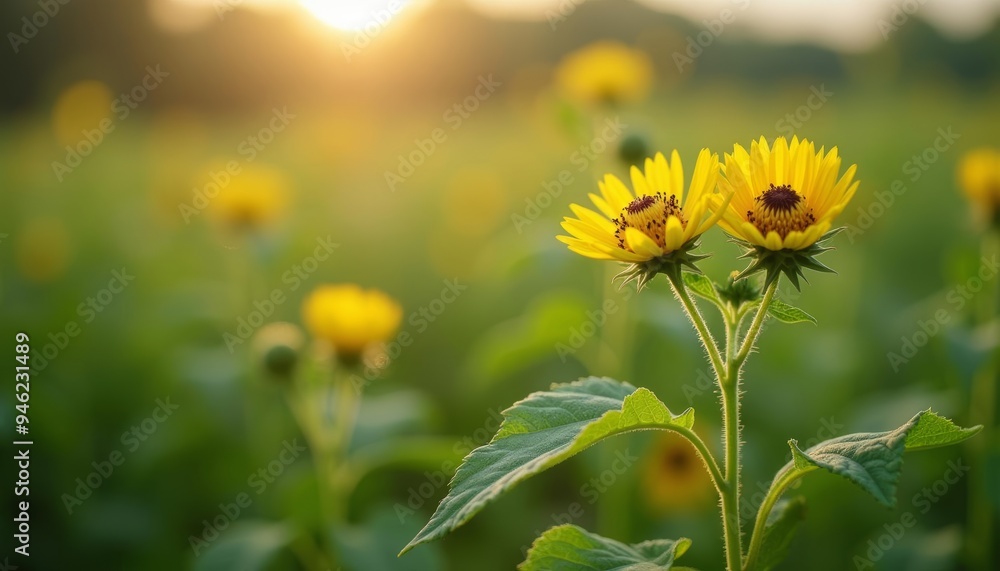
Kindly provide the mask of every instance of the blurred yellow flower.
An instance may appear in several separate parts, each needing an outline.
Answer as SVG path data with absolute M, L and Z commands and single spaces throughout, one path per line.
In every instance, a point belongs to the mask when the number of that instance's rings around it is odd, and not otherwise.
M 354 284 L 328 284 L 317 287 L 305 300 L 302 310 L 306 327 L 314 337 L 327 341 L 334 347 L 340 357 L 355 361 L 368 346 L 389 340 L 398 328 L 402 318 L 402 309 L 396 301 L 384 293 L 375 289 L 365 290 Z
M 958 171 L 959 182 L 963 191 L 970 200 L 981 209 L 984 214 L 991 219 L 995 218 L 1000 202 L 1000 149 L 986 148 L 979 148 L 968 152 L 962 158 L 959 164 Z
M 216 220 L 231 230 L 258 230 L 281 218 L 286 209 L 290 192 L 290 186 L 284 174 L 275 168 L 256 165 L 243 165 L 234 175 L 224 169 L 212 170 L 213 174 L 229 178 L 228 183 L 220 185 L 220 190 L 210 204 L 210 211 Z
M 771 148 L 763 137 L 752 143 L 748 153 L 741 145 L 735 145 L 733 153 L 725 156 L 724 177 L 718 181 L 724 195 L 733 192 L 731 202 L 725 207 L 719 195 L 712 197 L 712 209 L 721 213 L 720 226 L 731 235 L 752 245 L 772 250 L 801 250 L 811 246 L 831 229 L 833 219 L 842 212 L 859 187 L 859 181 L 853 181 L 857 166 L 852 164 L 838 180 L 841 162 L 836 146 L 826 153 L 822 147 L 817 153 L 811 141 L 793 137 L 790 143 L 783 137 L 778 137 Z
M 15 235 L 15 247 L 17 267 L 25 278 L 35 282 L 50 282 L 62 276 L 68 267 L 71 253 L 71 237 L 61 219 L 49 217 L 30 218 Z
M 565 217 L 561 227 L 571 236 L 557 236 L 572 251 L 590 258 L 635 263 L 645 262 L 680 249 L 715 224 L 717 218 L 709 216 L 708 205 L 715 188 L 720 168 L 718 156 L 703 148 L 698 157 L 687 193 L 684 192 L 684 175 L 680 157 L 675 149 L 669 163 L 661 152 L 653 159 L 646 159 L 644 173 L 633 165 L 630 172 L 634 194 L 615 175 L 607 174 L 599 184 L 601 195 L 588 195 L 601 213 L 576 204 L 569 205 L 577 218 Z
M 657 437 L 650 452 L 645 456 L 641 470 L 641 483 L 647 503 L 647 507 L 655 514 L 659 514 L 699 506 L 712 499 L 712 483 L 701 459 L 691 444 L 681 437 L 670 433 L 666 433 Z
M 584 47 L 566 56 L 559 65 L 556 74 L 557 83 L 566 94 L 574 99 L 590 103 L 605 103 L 614 104 L 644 99 L 649 92 L 653 78 L 653 66 L 650 59 L 646 53 L 617 42 L 607 41 L 600 41 Z
M 93 131 L 99 129 L 102 122 L 111 120 L 113 103 L 111 89 L 102 82 L 95 80 L 84 80 L 73 84 L 60 93 L 52 111 L 52 129 L 60 146 L 75 145 L 85 138 L 85 131 Z

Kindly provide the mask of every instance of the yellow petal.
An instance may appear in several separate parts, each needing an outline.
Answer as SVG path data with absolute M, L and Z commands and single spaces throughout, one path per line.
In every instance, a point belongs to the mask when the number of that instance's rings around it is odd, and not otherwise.
M 782 240 L 780 236 L 777 232 L 772 230 L 767 235 L 764 241 L 763 245 L 767 248 L 771 250 L 779 250 L 783 249 L 783 244 Z
M 571 251 L 595 259 L 604 259 L 609 260 L 614 258 L 603 251 L 593 247 L 587 242 L 571 237 L 559 235 L 555 238 L 568 246 Z
M 692 205 L 690 205 L 687 227 L 683 231 L 685 241 L 698 234 L 701 228 L 703 220 L 708 204 L 708 197 L 704 197 Z
M 636 196 L 651 195 L 656 193 L 651 191 L 641 171 L 634 164 L 630 169 L 630 175 L 634 191 Z
M 613 223 L 605 217 L 585 207 L 575 204 L 570 204 L 570 208 L 580 219 L 590 223 L 599 228 L 613 234 L 615 230 L 615 227 Z
M 803 248 L 802 244 L 804 243 L 805 235 L 802 231 L 792 231 L 787 234 L 784 239 L 783 242 L 785 248 L 797 250 Z
M 672 215 L 668 217 L 665 227 L 665 250 L 672 251 L 679 249 L 684 243 L 684 230 L 680 220 L 675 216 Z
M 659 256 L 663 254 L 663 249 L 658 245 L 651 238 L 641 231 L 631 227 L 626 227 L 626 242 L 631 250 L 638 255 L 644 256 L 647 259 Z
M 601 212 L 610 219 L 616 218 L 621 211 L 621 209 L 615 210 L 601 197 L 595 194 L 591 193 L 588 196 Z
M 666 194 L 671 194 L 670 181 L 670 170 L 666 159 L 662 153 L 658 152 L 652 162 L 647 165 L 647 169 L 654 172 L 657 183 L 657 190 Z
M 711 191 L 715 185 L 719 167 L 718 156 L 713 154 L 707 149 L 702 149 L 697 159 L 691 181 L 690 189 L 687 195 L 685 206 L 689 203 L 696 202 L 706 193 Z
M 617 259 L 605 253 L 592 250 L 588 248 L 584 248 L 573 246 L 569 246 L 568 249 L 573 252 L 588 258 L 600 260 L 612 260 Z
M 739 212 L 734 209 L 731 205 L 731 201 L 734 196 L 733 191 L 727 191 L 729 192 L 712 194 L 705 198 L 706 202 L 710 201 L 710 208 L 713 214 L 698 229 L 696 233 L 700 234 L 708 230 L 712 226 L 725 220 L 732 233 L 742 224 L 743 219 Z
M 671 153 L 670 170 L 670 187 L 669 192 L 675 195 L 679 203 L 683 205 L 684 191 L 684 175 L 680 155 L 676 149 Z
M 608 174 L 599 186 L 605 199 L 608 203 L 615 211 L 619 212 L 629 204 L 633 199 L 632 194 L 622 182 L 614 175 Z
M 741 234 L 746 241 L 756 245 L 763 246 L 765 245 L 765 239 L 761 232 L 751 223 L 747 222 L 743 222 L 740 226 Z
M 598 228 L 580 220 L 569 218 L 565 218 L 561 225 L 570 234 L 582 240 L 590 242 L 597 242 L 612 245 L 616 243 L 614 236 Z

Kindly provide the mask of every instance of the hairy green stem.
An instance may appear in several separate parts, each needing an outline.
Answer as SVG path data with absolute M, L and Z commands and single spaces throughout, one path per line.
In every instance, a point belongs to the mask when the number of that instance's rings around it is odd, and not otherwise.
M 728 309 L 720 307 L 726 326 L 724 359 L 700 312 L 687 290 L 679 272 L 675 275 L 667 274 L 675 294 L 682 304 L 708 355 L 722 395 L 723 409 L 725 464 L 721 470 L 708 448 L 694 433 L 686 434 L 704 460 L 719 493 L 722 506 L 722 520 L 728 571 L 739 571 L 743 569 L 742 535 L 739 509 L 740 497 L 740 403 L 739 380 L 742 368 L 759 334 L 769 306 L 775 295 L 777 282 L 773 282 L 767 287 L 748 330 L 740 342 L 741 323 L 748 312 L 744 308 Z M 774 498 L 767 508 L 768 513 L 773 505 Z M 755 536 L 760 535 L 755 529 Z
M 675 428 L 675 430 L 690 441 L 705 463 L 713 482 L 721 496 L 726 485 L 725 478 L 715 458 L 703 440 L 693 431 L 685 429 Z
M 739 508 L 740 480 L 740 454 L 739 379 L 742 366 L 746 360 L 759 334 L 769 306 L 775 295 L 777 284 L 777 279 L 767 287 L 738 352 L 729 359 L 727 365 L 727 377 L 722 390 L 723 394 L 727 460 L 726 467 L 726 477 L 731 489 L 731 508 L 727 509 L 724 501 L 724 520 L 730 520 L 731 527 L 735 527 L 736 540 L 742 550 Z M 773 499 L 762 516 L 759 514 L 751 540 L 751 551 L 755 553 L 754 544 L 759 545 L 762 536 L 760 518 L 766 518 L 777 497 Z M 728 562 L 730 571 L 744 569 L 742 560 L 730 557 Z M 729 322 L 726 327 L 736 330 L 733 335 L 734 343 L 738 335 L 739 323 Z M 747 559 L 749 565 L 751 556 L 749 552 Z
M 739 352 L 735 357 L 737 373 L 749 354 L 758 335 L 769 306 L 775 294 L 777 286 L 778 280 L 774 280 L 767 288 L 761 301 L 756 314 L 744 339 Z
M 740 427 L 738 382 L 731 382 L 730 376 L 737 371 L 730 360 L 722 392 L 724 428 L 725 462 L 725 486 L 722 493 L 722 516 L 725 538 L 727 565 L 728 571 L 737 571 L 741 569 L 742 557 L 742 538 L 739 511 L 740 477 L 740 446 L 739 435 Z
M 702 316 L 687 290 L 679 272 L 675 274 L 667 274 L 675 294 L 681 302 L 690 320 L 694 326 L 704 347 L 708 353 L 713 368 L 718 379 L 722 379 L 725 371 L 724 364 L 715 341 Z

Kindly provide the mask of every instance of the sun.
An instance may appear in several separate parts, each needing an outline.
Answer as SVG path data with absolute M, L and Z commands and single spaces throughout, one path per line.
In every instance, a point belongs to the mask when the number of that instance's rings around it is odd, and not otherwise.
M 326 24 L 343 31 L 362 31 L 368 26 L 381 28 L 385 26 L 401 12 L 411 0 L 299 0 L 300 4 L 313 16 Z

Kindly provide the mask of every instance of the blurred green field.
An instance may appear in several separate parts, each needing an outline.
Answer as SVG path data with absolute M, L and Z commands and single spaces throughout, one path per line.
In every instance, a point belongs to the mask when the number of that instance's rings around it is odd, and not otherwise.
M 292 108 L 297 117 L 253 160 L 284 172 L 293 191 L 288 211 L 267 232 L 243 241 L 221 234 L 203 212 L 185 223 L 177 207 L 210 180 L 205 175 L 217 160 L 241 159 L 238 143 L 267 123 L 269 112 L 219 118 L 199 113 L 142 115 L 124 121 L 61 184 L 55 181 L 50 162 L 64 157 L 43 114 L 7 122 L 0 129 L 0 160 L 5 202 L 0 218 L 5 337 L 27 330 L 36 352 L 57 342 L 70 321 L 80 329 L 33 378 L 31 426 L 37 456 L 32 474 L 33 562 L 44 568 L 63 567 L 70 556 L 116 569 L 187 569 L 195 559 L 188 540 L 246 485 L 247 477 L 273 460 L 286 440 L 301 438 L 275 385 L 256 372 L 247 342 L 229 352 L 223 339 L 277 287 L 288 297 L 265 320 L 298 322 L 301 298 L 320 283 L 349 281 L 386 290 L 404 305 L 403 329 L 415 339 L 365 392 L 379 413 L 364 417 L 376 439 L 393 430 L 481 442 L 494 413 L 530 392 L 589 374 L 606 375 L 651 388 L 675 411 L 694 405 L 704 434 L 715 443 L 720 429 L 715 396 L 696 383 L 703 355 L 663 281 L 636 295 L 608 289 L 609 269 L 571 254 L 554 239 L 570 202 L 584 202 L 604 172 L 625 174 L 614 142 L 586 166 L 572 154 L 589 141 L 574 126 L 616 117 L 659 150 L 678 149 L 686 159 L 705 146 L 721 153 L 762 135 L 773 139 L 778 121 L 805 103 L 815 82 L 801 80 L 766 86 L 716 82 L 678 91 L 660 90 L 644 104 L 591 117 L 572 114 L 550 94 L 520 93 L 512 82 L 452 131 L 437 104 L 390 115 L 375 109 Z M 781 297 L 815 315 L 820 325 L 769 325 L 747 370 L 744 422 L 746 494 L 751 496 L 787 458 L 786 441 L 895 427 L 917 410 L 930 407 L 967 425 L 968 385 L 981 353 L 971 349 L 969 324 L 998 291 L 993 282 L 896 373 L 886 357 L 939 308 L 954 309 L 944 295 L 977 271 L 981 239 L 955 183 L 955 164 L 967 149 L 995 143 L 1000 83 L 974 94 L 931 80 L 903 89 L 859 81 L 824 85 L 834 94 L 795 133 L 838 148 L 847 164 L 858 163 L 862 189 L 839 221 L 862 229 L 859 208 L 874 216 L 869 228 L 840 235 L 824 260 L 840 275 L 813 275 L 801 294 L 782 286 Z M 711 501 L 673 514 L 643 503 L 642 460 L 597 495 L 585 487 L 621 449 L 641 457 L 655 443 L 652 435 L 635 434 L 593 449 L 515 490 L 451 537 L 419 550 L 422 563 L 440 557 L 447 569 L 512 569 L 532 539 L 559 518 L 627 542 L 684 535 L 695 541 L 684 563 L 707 570 L 718 565 L 722 534 Z M 850 484 L 826 475 L 804 482 L 810 514 L 782 569 L 840 569 L 907 510 L 916 513 L 917 526 L 877 566 L 886 569 L 955 569 L 966 520 L 967 477 L 924 513 L 909 499 L 943 476 L 950 461 L 986 462 L 957 447 L 907 457 L 897 512 L 878 507 Z M 356 536 L 394 555 L 445 494 L 431 459 L 408 468 L 378 470 L 363 480 L 349 508 L 359 525 L 388 510 L 377 537 Z M 315 484 L 307 453 L 255 498 L 244 519 L 317 523 Z M 436 127 L 448 128 L 447 139 L 393 192 L 384 175 Z M 716 228 L 704 240 L 705 271 L 718 281 L 737 268 L 736 250 Z M 69 515 L 63 498 L 116 449 L 127 459 Z M 178 409 L 131 451 L 121 435 L 151 414 L 159 399 L 169 399 Z M 77 307 L 123 269 L 136 277 L 97 314 L 80 313 Z M 340 245 L 293 289 L 281 276 L 312 254 L 323 238 Z M 934 145 L 940 129 L 957 133 L 956 140 L 917 176 L 908 161 Z M 448 279 L 468 287 L 432 321 L 418 312 L 439 297 Z M 392 513 L 428 480 L 435 488 L 400 525 Z M 565 169 L 573 181 L 547 201 L 543 185 Z M 907 190 L 882 210 L 875 196 L 902 179 Z M 12 423 L 12 397 L 0 394 L 2 424 Z M 999 453 L 994 434 L 974 444 L 987 446 L 994 471 Z M 272 568 L 295 568 L 286 553 Z M 620 309 L 597 316 L 608 298 Z M 26 233 L 36 223 L 60 232 Z M 992 478 L 994 514 L 1000 492 Z
M 957 187 L 956 167 L 973 148 L 1000 146 L 1000 29 L 984 16 L 978 36 L 962 38 L 939 26 L 940 6 L 928 5 L 886 37 L 856 2 L 822 31 L 837 31 L 852 21 L 876 43 L 830 46 L 828 37 L 788 36 L 780 18 L 761 28 L 767 6 L 754 4 L 682 70 L 675 57 L 709 25 L 690 11 L 617 0 L 559 2 L 564 18 L 527 21 L 483 11 L 485 1 L 437 0 L 362 35 L 321 24 L 347 5 L 321 2 L 225 3 L 185 0 L 113 1 L 86 7 L 65 4 L 27 43 L 0 51 L 0 328 L 13 353 L 17 332 L 31 336 L 31 558 L 9 557 L 21 569 L 399 571 L 510 570 L 523 560 L 532 541 L 553 525 L 571 523 L 625 543 L 686 536 L 694 542 L 680 564 L 704 570 L 721 568 L 723 536 L 710 482 L 690 448 L 657 433 L 633 432 L 602 443 L 513 489 L 452 535 L 395 558 L 433 513 L 460 458 L 495 434 L 503 410 L 530 393 L 593 374 L 649 388 L 674 412 L 695 407 L 699 435 L 719 451 L 722 421 L 703 351 L 664 278 L 640 292 L 611 283 L 619 267 L 578 257 L 555 238 L 571 203 L 584 204 L 606 172 L 628 179 L 621 146 L 682 155 L 688 177 L 702 147 L 723 154 L 760 137 L 805 136 L 858 166 L 859 192 L 834 224 L 847 226 L 821 259 L 838 274 L 810 273 L 801 293 L 782 281 L 779 298 L 814 315 L 819 325 L 769 322 L 745 371 L 742 516 L 750 519 L 775 471 L 790 459 L 789 438 L 806 445 L 852 432 L 889 430 L 928 407 L 964 426 L 985 423 L 987 429 L 964 445 L 907 455 L 894 511 L 881 507 L 848 481 L 820 473 L 801 482 L 809 513 L 780 569 L 990 570 L 1000 556 L 1000 444 L 995 417 L 1000 283 L 993 268 L 1000 244 Z M 301 305 L 315 287 L 350 282 L 384 291 L 404 308 L 401 328 L 382 359 L 358 371 L 365 398 L 349 449 L 373 469 L 349 476 L 348 527 L 328 526 L 327 488 L 317 482 L 323 460 L 293 414 L 291 390 L 263 372 L 256 333 L 267 323 L 303 323 Z M 588 106 L 560 91 L 560 64 L 569 53 L 602 40 L 618 41 L 648 54 L 653 90 L 637 102 Z M 715 227 L 702 238 L 702 270 L 717 282 L 746 266 L 737 246 Z M 24 0 L 0 7 L 3 29 L 19 31 L 41 4 Z M 0 427 L 16 424 L 15 387 L 0 392 Z M 11 520 L 22 511 L 13 492 L 1 504 Z M 314 402 L 330 419 L 335 400 L 324 394 Z M 322 363 L 320 350 L 310 344 L 301 362 Z M 132 108 L 119 95 L 137 89 L 145 97 Z M 18 540 L 7 533 L 0 571 Z M 168 76 L 139 88 L 162 65 Z M 943 10 L 956 17 L 973 13 L 966 5 Z M 17 473 L 9 460 L 0 481 Z M 316 550 L 335 550 L 331 564 Z M 112 129 L 94 130 L 106 116 Z

